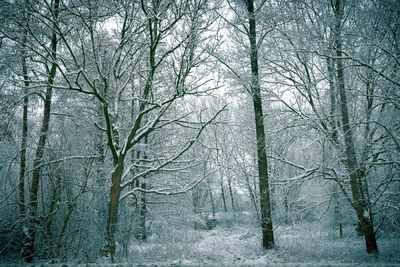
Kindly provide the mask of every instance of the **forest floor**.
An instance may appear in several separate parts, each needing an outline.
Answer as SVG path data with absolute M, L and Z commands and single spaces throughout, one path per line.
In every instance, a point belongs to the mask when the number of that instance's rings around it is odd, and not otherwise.
M 259 228 L 254 224 L 247 224 L 231 222 L 221 223 L 211 230 L 198 230 L 172 227 L 163 231 L 151 234 L 146 242 L 134 242 L 129 248 L 128 257 L 117 256 L 118 264 L 112 266 L 199 266 L 203 265 L 214 266 L 400 266 L 400 233 L 386 233 L 382 232 L 378 233 L 379 258 L 366 254 L 364 239 L 356 235 L 349 227 L 341 239 L 333 230 L 328 230 L 319 223 L 308 223 L 291 226 L 278 226 L 274 232 L 276 243 L 274 249 L 266 250 L 261 249 L 261 236 Z M 111 266 L 108 259 L 102 258 L 91 264 L 73 262 L 48 266 L 99 266 Z M 43 266 L 50 261 L 35 262 L 35 266 Z M 10 265 L 3 262 L 2 266 L 16 266 L 15 263 Z
M 223 226 L 218 226 L 214 229 L 209 231 L 184 231 L 176 230 L 160 235 L 153 235 L 147 243 L 134 245 L 130 249 L 130 255 L 126 261 L 130 263 L 145 263 L 183 265 L 223 265 L 227 266 L 236 265 L 247 265 L 296 266 L 308 266 L 312 265 L 319 266 L 340 266 L 344 265 L 351 266 L 357 265 L 362 266 L 386 266 L 395 265 L 400 266 L 400 234 L 385 234 L 385 236 L 378 236 L 378 243 L 380 251 L 379 258 L 366 254 L 364 239 L 351 232 L 346 236 L 339 238 L 333 231 L 327 232 L 318 223 L 289 226 L 279 226 L 275 231 L 276 244 L 273 250 L 263 250 L 261 246 L 261 232 L 256 226 L 233 225 L 229 227 Z

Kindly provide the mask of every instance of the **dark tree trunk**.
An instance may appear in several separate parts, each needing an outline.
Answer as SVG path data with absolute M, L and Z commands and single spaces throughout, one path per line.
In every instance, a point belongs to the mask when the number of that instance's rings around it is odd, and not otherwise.
M 119 201 L 121 190 L 120 184 L 124 169 L 124 157 L 120 156 L 117 164 L 111 178 L 112 184 L 110 190 L 110 200 L 108 206 L 108 217 L 106 235 L 107 249 L 111 256 L 112 263 L 114 262 L 114 258 L 116 249 L 116 242 L 115 237 L 116 229 L 118 221 Z
M 48 75 L 46 92 L 45 96 L 44 105 L 43 118 L 41 127 L 39 140 L 35 155 L 33 167 L 32 180 L 30 191 L 29 204 L 29 223 L 24 235 L 24 247 L 22 253 L 23 256 L 27 262 L 31 262 L 35 254 L 35 246 L 36 226 L 35 228 L 36 220 L 36 216 L 38 201 L 37 201 L 40 178 L 41 166 L 49 128 L 51 107 L 51 100 L 54 81 L 56 73 L 56 63 L 52 62 Z M 52 35 L 50 47 L 52 61 L 56 61 L 57 39 L 57 35 L 53 31 Z M 55 0 L 53 10 L 54 21 L 57 21 L 58 17 L 59 0 Z
M 146 225 L 147 207 L 147 203 L 146 194 L 145 192 L 141 192 L 140 202 L 139 213 L 139 237 L 141 241 L 146 241 L 147 237 Z M 146 190 L 146 182 L 143 180 L 140 187 L 144 190 Z
M 329 83 L 330 93 L 330 108 L 329 119 L 329 123 L 331 127 L 331 132 L 329 133 L 329 137 L 334 144 L 338 144 L 337 133 L 337 124 L 336 120 L 337 110 L 336 95 L 335 84 L 334 61 L 328 57 L 327 57 L 326 61 L 327 65 Z
M 211 204 L 212 210 L 212 214 L 214 220 L 215 218 L 215 216 L 216 212 L 214 200 L 213 195 L 211 189 L 209 192 Z
M 52 227 L 54 215 L 56 215 L 59 203 L 60 203 L 61 191 L 61 174 L 58 174 L 57 177 L 55 186 L 53 183 L 51 202 L 50 200 L 50 205 L 47 218 L 46 229 L 47 238 L 46 242 L 48 243 L 50 247 L 54 247 L 53 243 L 52 245 L 53 240 L 53 236 Z M 57 252 L 55 251 L 51 251 L 55 253 Z M 51 255 L 54 256 L 56 255 Z
M 338 225 L 339 231 L 339 235 L 341 239 L 343 237 L 342 220 L 342 216 L 340 210 L 340 204 L 339 199 L 336 193 L 334 196 L 334 207 L 335 223 L 337 227 Z
M 233 189 L 232 188 L 231 178 L 232 177 L 228 176 L 228 186 L 231 202 L 231 206 L 233 214 L 236 211 L 234 199 Z
M 289 210 L 288 199 L 287 195 L 285 195 L 284 200 L 284 208 L 285 212 L 284 217 L 284 223 L 287 225 L 289 225 Z
M 221 175 L 220 185 L 221 187 L 221 196 L 223 204 L 224 212 L 227 212 L 227 208 L 225 195 L 223 181 L 223 176 Z
M 256 36 L 256 24 L 253 0 L 247 0 L 248 13 L 249 17 L 249 33 L 248 35 L 250 43 L 250 54 L 252 78 L 251 82 L 253 102 L 255 115 L 257 145 L 258 165 L 260 198 L 261 216 L 261 221 L 263 240 L 263 247 L 267 249 L 274 247 L 274 239 L 271 212 L 270 192 L 269 187 L 268 176 L 267 161 L 263 115 L 261 93 L 259 79 L 258 56 L 258 52 Z
M 373 229 L 373 225 L 372 216 L 369 216 L 369 207 L 367 200 L 364 196 L 363 188 L 361 182 L 361 176 L 360 169 L 358 166 L 352 133 L 350 128 L 349 115 L 347 105 L 347 98 L 345 84 L 344 72 L 342 60 L 341 24 L 343 17 L 343 7 L 340 0 L 336 0 L 335 5 L 335 14 L 336 18 L 335 33 L 335 45 L 337 60 L 336 59 L 338 84 L 337 86 L 340 98 L 340 103 L 342 126 L 345 141 L 346 167 L 350 177 L 350 182 L 353 199 L 353 206 L 357 215 L 359 227 L 365 238 L 367 252 L 378 254 L 378 247 L 376 241 L 375 233 Z
M 29 80 L 26 59 L 26 55 L 25 48 L 22 48 L 22 70 L 24 82 L 24 87 L 23 94 L 24 92 L 23 103 L 23 115 L 22 128 L 21 147 L 20 168 L 19 191 L 19 203 L 21 220 L 23 220 L 25 216 L 25 192 L 24 188 L 25 184 L 24 180 L 25 176 L 26 168 L 26 151 L 28 128 L 28 107 L 29 99 L 28 94 Z M 24 31 L 23 41 L 22 39 L 23 44 L 26 44 L 26 31 Z

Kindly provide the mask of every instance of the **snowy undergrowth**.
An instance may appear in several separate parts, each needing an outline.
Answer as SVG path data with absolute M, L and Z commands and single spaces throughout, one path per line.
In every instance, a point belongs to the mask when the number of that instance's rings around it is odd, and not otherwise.
M 366 253 L 364 239 L 356 235 L 352 227 L 345 228 L 343 237 L 339 238 L 338 233 L 318 223 L 309 223 L 290 226 L 277 226 L 274 232 L 276 243 L 274 249 L 266 250 L 261 249 L 261 235 L 259 226 L 254 222 L 245 221 L 241 218 L 232 219 L 220 217 L 218 226 L 212 230 L 198 230 L 182 225 L 178 229 L 175 224 L 165 223 L 150 234 L 146 242 L 139 242 L 133 239 L 130 245 L 127 257 L 123 257 L 120 250 L 117 254 L 117 266 L 148 266 L 159 265 L 196 266 L 205 264 L 215 266 L 267 265 L 278 266 L 400 266 L 400 233 L 385 233 L 381 232 L 378 236 L 378 243 L 380 254 L 378 259 Z M 111 263 L 108 258 L 100 258 L 93 266 Z M 69 262 L 67 266 L 75 266 L 78 262 L 74 263 Z M 50 262 L 43 260 L 38 266 Z
M 313 262 L 333 262 L 337 264 L 346 263 L 378 263 L 382 262 L 389 263 L 400 263 L 400 234 L 392 236 L 384 235 L 378 238 L 377 242 L 380 249 L 380 254 L 378 259 L 373 256 L 366 253 L 365 248 L 364 238 L 356 236 L 352 229 L 348 229 L 347 233 L 341 238 L 334 234 L 317 223 L 305 224 L 288 227 L 279 227 L 276 231 L 277 237 L 275 251 L 279 254 L 279 258 L 287 262 L 298 262 L 302 263 Z
M 133 243 L 129 250 L 129 257 L 120 261 L 135 264 L 149 263 L 154 264 L 181 264 L 185 265 L 196 264 L 249 264 L 253 265 L 266 264 L 296 263 L 339 264 L 358 264 L 367 263 L 371 264 L 388 263 L 400 263 L 400 234 L 380 236 L 378 240 L 380 255 L 378 259 L 366 253 L 363 238 L 357 236 L 349 230 L 350 235 L 340 238 L 317 223 L 291 226 L 279 226 L 275 231 L 276 245 L 274 249 L 264 251 L 261 247 L 261 237 L 260 230 L 257 225 L 234 223 L 229 225 L 223 224 L 212 230 L 174 229 L 175 228 L 166 229 L 161 233 L 152 235 L 146 243 Z

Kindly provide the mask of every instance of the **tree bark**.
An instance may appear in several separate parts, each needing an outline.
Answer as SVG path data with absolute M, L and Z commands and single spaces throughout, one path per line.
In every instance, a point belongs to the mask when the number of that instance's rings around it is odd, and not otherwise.
M 216 149 L 216 162 L 218 166 L 218 171 L 220 178 L 221 197 L 223 206 L 223 209 L 225 213 L 227 212 L 226 197 L 225 198 L 224 181 L 224 177 L 221 164 L 220 161 L 219 155 L 220 151 L 219 147 L 218 136 L 216 130 L 214 130 L 215 143 Z
M 139 104 L 138 115 L 134 121 L 132 129 L 125 142 L 124 147 L 118 156 L 116 146 L 120 146 L 115 140 L 114 130 L 109 120 L 106 119 L 107 127 L 107 137 L 108 141 L 107 143 L 113 155 L 114 168 L 115 168 L 111 178 L 112 182 L 112 185 L 110 189 L 110 199 L 108 209 L 108 218 L 106 234 L 106 252 L 109 252 L 111 257 L 111 262 L 114 263 L 114 258 L 116 247 L 115 235 L 118 219 L 118 213 L 120 200 L 119 199 L 122 189 L 120 185 L 124 169 L 124 163 L 126 154 L 132 147 L 131 141 L 142 123 L 144 114 L 142 113 L 147 106 L 147 102 L 144 101 Z M 155 18 L 149 18 L 148 23 L 150 36 L 149 57 L 149 62 L 150 68 L 142 96 L 143 100 L 147 100 L 152 91 L 155 72 L 156 68 L 156 51 L 158 42 L 157 38 L 161 38 L 158 32 L 158 20 Z M 103 113 L 106 118 L 110 118 L 110 115 L 107 104 L 103 102 Z
M 224 188 L 223 180 L 223 176 L 221 174 L 220 179 L 221 195 L 222 200 L 223 204 L 224 212 L 227 212 L 227 208 L 225 195 Z
M 145 192 L 141 192 L 140 202 L 139 213 L 139 237 L 141 241 L 146 241 L 147 237 L 146 225 L 147 207 L 147 201 L 146 194 Z M 143 190 L 146 190 L 146 183 L 143 178 L 143 180 L 140 186 Z
M 48 73 L 46 92 L 45 96 L 43 116 L 39 140 L 35 155 L 33 167 L 32 180 L 30 191 L 29 206 L 29 223 L 26 231 L 24 231 L 24 247 L 22 253 L 23 256 L 27 262 L 31 262 L 35 254 L 35 238 L 36 234 L 35 225 L 36 220 L 35 219 L 37 210 L 38 200 L 37 201 L 40 178 L 41 166 L 45 146 L 47 139 L 50 120 L 51 104 L 51 100 L 54 81 L 56 73 L 56 63 L 55 63 L 57 47 L 57 37 L 55 30 L 52 32 L 50 48 L 51 53 L 50 57 L 53 62 Z M 55 0 L 53 10 L 54 21 L 57 21 L 59 8 L 59 0 Z
M 337 60 L 336 59 L 338 84 L 337 86 L 340 98 L 340 103 L 342 126 L 345 141 L 346 167 L 350 177 L 350 182 L 354 205 L 353 206 L 356 212 L 358 220 L 358 224 L 362 233 L 364 234 L 367 252 L 370 253 L 378 254 L 378 248 L 374 231 L 372 217 L 368 218 L 369 213 L 369 206 L 365 199 L 361 181 L 361 176 L 360 169 L 358 166 L 354 144 L 352 133 L 349 120 L 349 114 L 347 106 L 347 98 L 345 84 L 344 70 L 342 60 L 341 24 L 343 17 L 343 7 L 340 0 L 336 0 L 334 9 L 336 18 L 335 31 L 335 45 Z
M 26 151 L 28 128 L 28 109 L 29 99 L 28 94 L 29 80 L 26 59 L 26 52 L 24 46 L 22 49 L 22 72 L 24 81 L 23 111 L 22 131 L 21 144 L 20 169 L 19 190 L 19 203 L 21 220 L 23 220 L 25 216 L 25 192 L 24 188 L 25 184 L 24 180 L 25 176 L 26 168 Z M 25 29 L 22 42 L 26 45 L 27 33 Z
M 257 203 L 258 201 L 257 202 L 256 192 L 256 188 L 253 189 L 248 176 L 246 173 L 244 173 L 246 181 L 247 190 L 248 190 L 251 202 L 253 205 L 255 213 L 258 222 L 259 220 L 260 222 L 259 207 Z
M 234 196 L 232 187 L 231 178 L 232 177 L 228 176 L 228 186 L 231 202 L 231 204 L 232 212 L 235 213 L 236 209 L 235 207 Z
M 147 207 L 147 197 L 145 192 L 144 191 L 142 192 L 141 193 L 140 200 L 139 221 L 140 234 L 140 238 L 142 241 L 146 241 L 147 237 L 146 225 Z M 143 175 L 140 187 L 144 190 L 146 190 L 147 187 L 146 182 L 146 177 L 144 176 Z M 147 147 L 148 143 L 148 137 L 147 135 L 144 139 L 144 143 Z M 145 150 L 144 152 L 143 150 L 143 157 L 145 160 L 149 158 L 148 157 Z
M 266 148 L 264 127 L 261 94 L 259 79 L 258 54 L 256 35 L 256 25 L 254 8 L 254 4 L 253 0 L 247 0 L 247 4 L 249 19 L 249 33 L 248 35 L 250 43 L 250 52 L 251 70 L 252 76 L 251 81 L 251 85 L 255 117 L 258 163 L 259 184 L 260 196 L 261 218 L 261 223 L 263 239 L 263 247 L 267 249 L 273 248 L 274 244 L 274 239 L 271 212 L 270 192 L 269 188 L 268 175 Z
M 210 185 L 209 181 L 207 181 L 207 185 L 209 193 L 210 200 L 211 204 L 212 212 L 213 219 L 215 219 L 216 208 L 215 207 L 214 197 L 212 191 L 211 185 Z
M 110 254 L 112 263 L 114 263 L 114 259 L 116 248 L 116 242 L 115 237 L 116 229 L 118 221 L 119 201 L 121 190 L 120 183 L 121 185 L 121 180 L 124 170 L 124 157 L 120 156 L 111 177 L 112 183 L 110 190 L 110 200 L 108 206 L 108 211 L 107 232 L 106 236 L 107 246 L 108 251 Z

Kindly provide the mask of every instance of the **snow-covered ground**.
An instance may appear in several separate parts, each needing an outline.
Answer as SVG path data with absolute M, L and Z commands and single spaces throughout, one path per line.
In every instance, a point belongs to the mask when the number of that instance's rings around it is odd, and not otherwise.
M 134 243 L 129 250 L 129 256 L 125 259 L 121 259 L 122 262 L 132 264 L 141 264 L 146 263 L 150 264 L 183 265 L 222 265 L 226 266 L 239 265 L 306 266 L 314 265 L 319 266 L 355 266 L 400 265 L 400 234 L 384 234 L 378 237 L 378 243 L 380 250 L 380 257 L 376 258 L 366 253 L 364 239 L 358 236 L 350 229 L 346 229 L 344 237 L 340 238 L 333 230 L 328 230 L 318 223 L 289 226 L 278 226 L 275 231 L 276 247 L 268 251 L 261 249 L 261 235 L 259 227 L 253 224 L 234 223 L 232 224 L 221 224 L 212 230 L 176 229 L 172 228 L 157 234 L 152 234 L 146 243 Z
M 197 230 L 184 228 L 178 229 L 173 227 L 165 228 L 161 232 L 152 234 L 147 241 L 140 243 L 136 241 L 131 244 L 128 257 L 122 257 L 119 252 L 117 256 L 118 263 L 112 266 L 197 266 L 201 265 L 216 266 L 400 266 L 400 233 L 382 233 L 378 235 L 378 243 L 380 251 L 379 259 L 365 253 L 364 239 L 358 236 L 349 228 L 345 229 L 345 234 L 343 238 L 339 238 L 333 230 L 328 230 L 318 223 L 310 223 L 292 226 L 278 226 L 275 231 L 276 245 L 274 249 L 268 250 L 261 249 L 261 236 L 259 228 L 254 224 L 232 223 L 228 224 L 222 223 L 212 230 Z M 104 258 L 94 263 L 80 265 L 83 266 L 109 266 L 109 260 Z M 78 266 L 79 262 L 70 262 L 51 266 Z M 42 261 L 35 264 L 40 267 L 47 262 Z M 16 266 L 14 265 L 2 265 L 6 266 Z

